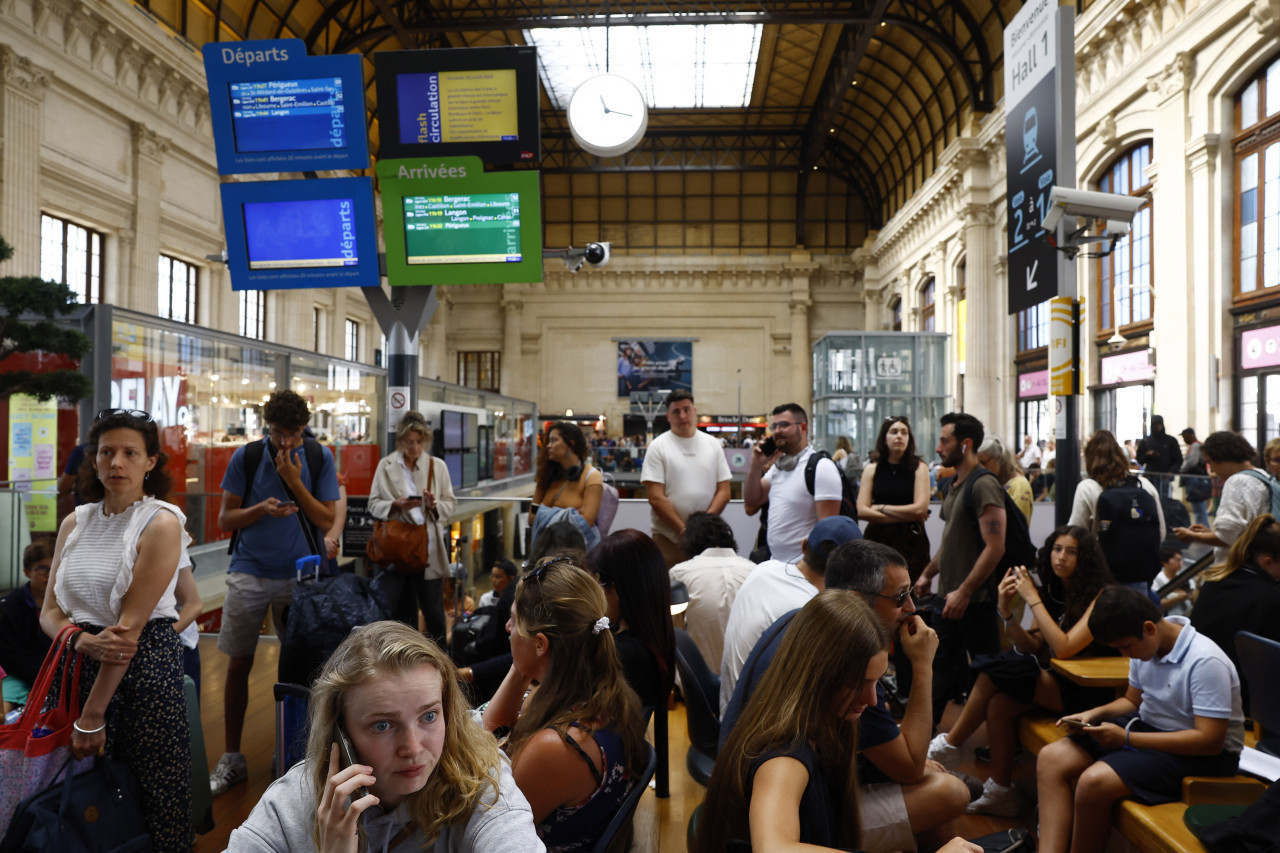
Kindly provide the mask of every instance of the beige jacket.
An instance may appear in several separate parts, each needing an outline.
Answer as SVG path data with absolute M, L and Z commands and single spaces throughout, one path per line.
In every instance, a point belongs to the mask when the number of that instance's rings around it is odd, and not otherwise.
M 430 513 L 426 513 L 430 528 L 429 563 L 424 576 L 430 580 L 449 576 L 448 524 L 458 505 L 444 461 L 423 453 L 413 473 L 418 495 L 425 488 L 432 492 L 436 501 L 436 516 L 433 520 Z M 402 453 L 398 450 L 380 460 L 373 479 L 368 506 L 371 515 L 378 520 L 412 521 L 409 515 L 393 508 L 393 501 L 407 496 L 403 474 Z M 432 479 L 428 485 L 428 469 Z

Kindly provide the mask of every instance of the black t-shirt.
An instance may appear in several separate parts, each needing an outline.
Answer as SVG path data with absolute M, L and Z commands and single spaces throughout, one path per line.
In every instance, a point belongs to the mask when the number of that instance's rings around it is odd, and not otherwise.
M 871 503 L 893 506 L 903 506 L 912 504 L 915 499 L 914 495 L 915 467 L 921 463 L 904 460 L 896 465 L 884 460 L 877 462 L 873 477 Z
M 654 708 L 663 698 L 661 671 L 657 660 L 637 636 L 628 630 L 621 630 L 614 633 L 615 642 L 624 673 L 629 684 L 638 695 L 643 708 Z
M 1199 594 L 1190 614 L 1191 625 L 1199 632 L 1217 643 L 1239 670 L 1239 665 L 1235 645 L 1235 636 L 1238 631 L 1246 631 L 1280 642 L 1280 582 L 1256 566 L 1245 565 L 1221 580 L 1202 583 Z M 1247 686 L 1241 678 L 1242 696 L 1247 693 Z

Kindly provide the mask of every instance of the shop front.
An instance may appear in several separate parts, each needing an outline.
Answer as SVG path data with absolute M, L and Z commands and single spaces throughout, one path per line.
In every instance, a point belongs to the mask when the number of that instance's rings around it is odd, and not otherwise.
M 1280 324 L 1255 326 L 1238 330 L 1236 340 L 1238 372 L 1237 407 L 1234 418 L 1239 431 L 1260 453 L 1268 440 L 1280 436 Z
M 1150 349 L 1143 348 L 1106 356 L 1100 359 L 1100 382 L 1091 388 L 1094 398 L 1094 430 L 1103 429 L 1110 430 L 1121 443 L 1130 440 L 1136 441 L 1148 434 L 1154 399 L 1155 366 L 1152 362 Z
M 1016 454 L 1023 448 L 1022 436 L 1030 436 L 1034 441 L 1051 440 L 1054 436 L 1054 420 L 1052 415 L 1048 393 L 1049 385 L 1049 372 L 1046 368 L 1019 373 L 1018 378 L 1017 423 L 1015 435 L 1009 437 L 1010 446 Z

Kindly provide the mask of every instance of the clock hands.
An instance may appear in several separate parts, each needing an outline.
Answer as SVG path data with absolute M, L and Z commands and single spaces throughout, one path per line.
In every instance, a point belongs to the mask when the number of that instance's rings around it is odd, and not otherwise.
M 632 117 L 630 114 L 616 110 L 611 110 L 608 106 L 603 94 L 599 96 L 603 108 L 603 112 L 607 115 L 612 114 L 628 117 Z

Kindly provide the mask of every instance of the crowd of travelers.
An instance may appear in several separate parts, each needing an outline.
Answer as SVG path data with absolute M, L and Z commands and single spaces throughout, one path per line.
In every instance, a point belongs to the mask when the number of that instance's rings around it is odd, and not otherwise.
M 308 679 L 307 740 L 300 762 L 284 767 L 229 840 L 230 851 L 590 851 L 646 770 L 648 721 L 677 686 L 677 647 L 682 628 L 719 682 L 720 750 L 689 835 L 693 851 L 821 849 L 982 851 L 956 834 L 963 813 L 1013 817 L 1038 808 L 1038 849 L 1051 853 L 1105 849 L 1110 806 L 1127 797 L 1151 805 L 1178 799 L 1183 776 L 1234 776 L 1240 758 L 1247 705 L 1233 637 L 1242 629 L 1280 640 L 1279 440 L 1259 452 L 1235 432 L 1170 437 L 1159 417 L 1132 450 L 1105 429 L 1089 435 L 1068 523 L 1032 542 L 1034 504 L 1055 492 L 1055 444 L 1024 437 L 1020 448 L 989 432 L 971 413 L 944 414 L 932 465 L 906 416 L 885 418 L 865 461 L 843 437 L 831 455 L 812 444 L 807 411 L 792 402 L 773 409 L 765 438 L 751 442 L 742 495 L 746 515 L 759 517 L 759 539 L 741 543 L 724 515 L 733 482 L 720 439 L 700 430 L 692 393 L 676 390 L 665 399 L 670 427 L 637 458 L 652 530 L 610 529 L 613 509 L 600 454 L 635 449 L 556 420 L 541 435 L 524 566 L 504 558 L 484 570 L 493 583 L 470 618 L 455 621 L 443 603 L 459 599 L 448 536 L 456 501 L 446 464 L 431 454 L 432 427 L 413 411 L 397 425 L 395 450 L 378 462 L 367 506 L 388 549 L 402 536 L 423 556 L 416 568 L 391 555 L 372 567 L 388 611 L 342 636 Z M 166 500 L 172 483 L 156 425 L 146 412 L 109 408 L 94 419 L 76 476 L 77 507 L 52 541 L 35 541 L 24 554 L 25 585 L 0 601 L 0 662 L 6 711 L 23 707 L 54 636 L 71 632 L 68 648 L 84 660 L 71 753 L 117 759 L 138 777 L 140 805 L 155 851 L 188 851 L 193 847 L 190 738 L 183 675 L 198 670 L 193 623 L 200 612 L 182 509 Z M 310 436 L 308 402 L 282 390 L 264 404 L 265 437 L 235 450 L 223 479 L 219 527 L 234 534 L 218 647 L 225 660 L 224 749 L 208 780 L 216 797 L 249 779 L 244 741 L 251 672 L 266 618 L 282 634 L 298 586 L 294 564 L 309 557 L 331 576 L 346 512 L 345 488 L 330 451 Z M 1050 659 L 1129 657 L 1127 689 L 1083 687 L 1050 668 Z M 1066 736 L 1020 759 L 1017 719 L 1038 711 L 1052 715 Z M 1018 761 L 1034 762 L 1035 795 L 1017 786 Z M 1188 580 L 1184 568 L 1212 549 L 1211 567 Z M 943 522 L 932 544 L 925 523 L 937 511 Z M 688 607 L 673 620 L 673 588 Z

